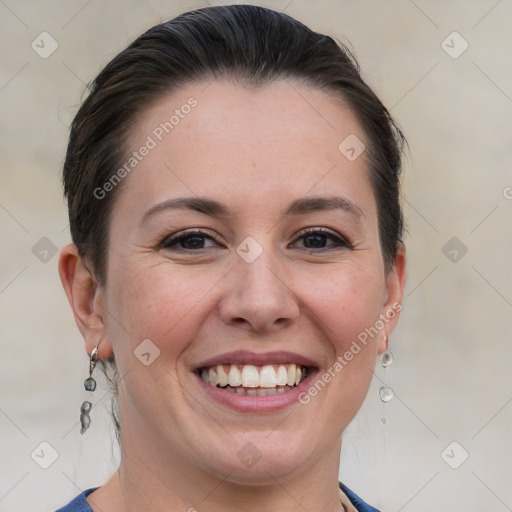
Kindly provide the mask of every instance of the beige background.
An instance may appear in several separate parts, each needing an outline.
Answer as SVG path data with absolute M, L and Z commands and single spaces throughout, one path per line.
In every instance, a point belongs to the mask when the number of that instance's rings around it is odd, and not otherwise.
M 291 14 L 316 29 L 351 42 L 366 77 L 398 119 L 409 140 L 411 152 L 405 172 L 404 203 L 408 227 L 409 275 L 401 321 L 390 342 L 396 361 L 384 372 L 379 364 L 364 408 L 345 433 L 340 478 L 368 501 L 385 511 L 503 511 L 512 509 L 512 321 L 512 199 L 512 176 L 510 165 L 512 103 L 511 42 L 512 3 L 508 0 L 450 1 L 405 0 L 343 1 L 276 0 L 259 3 Z M 45 1 L 1 0 L 0 5 L 0 51 L 1 161 L 0 214 L 1 236 L 0 285 L 1 386 L 0 393 L 0 511 L 52 511 L 85 488 L 102 484 L 116 466 L 116 453 L 110 448 L 112 435 L 107 418 L 95 417 L 94 428 L 82 439 L 77 422 L 87 368 L 86 354 L 57 276 L 57 256 L 48 251 L 46 262 L 40 260 L 47 241 L 33 253 L 33 246 L 46 236 L 58 250 L 70 241 L 59 179 L 69 126 L 85 86 L 112 57 L 145 29 L 182 11 L 208 5 L 202 1 Z M 43 60 L 30 46 L 42 31 L 50 33 L 60 46 L 51 56 Z M 394 388 L 396 397 L 386 405 L 377 398 L 381 381 Z M 453 247 L 443 248 L 455 236 L 468 250 L 453 263 Z M 48 442 L 59 456 L 47 470 L 35 463 L 51 463 L 51 449 L 39 443 Z M 457 470 L 449 467 L 459 462 L 463 448 L 470 456 Z M 460 444 L 444 458 L 440 455 L 453 440 Z M 462 49 L 465 40 L 470 47 L 457 58 L 451 57 Z

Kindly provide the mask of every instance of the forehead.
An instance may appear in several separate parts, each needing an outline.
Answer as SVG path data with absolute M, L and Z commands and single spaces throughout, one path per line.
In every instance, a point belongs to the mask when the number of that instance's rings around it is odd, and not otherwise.
M 139 115 L 130 134 L 127 160 L 133 152 L 144 153 L 126 181 L 131 183 L 127 190 L 146 205 L 183 194 L 204 196 L 214 194 L 221 200 L 235 202 L 237 197 L 271 200 L 284 200 L 283 195 L 300 196 L 332 191 L 333 187 L 341 186 L 344 193 L 360 201 L 371 195 L 365 154 L 351 162 L 339 149 L 348 136 L 364 141 L 365 136 L 353 113 L 342 101 L 325 92 L 289 81 L 281 81 L 259 88 L 250 88 L 227 81 L 191 84 L 161 99 Z

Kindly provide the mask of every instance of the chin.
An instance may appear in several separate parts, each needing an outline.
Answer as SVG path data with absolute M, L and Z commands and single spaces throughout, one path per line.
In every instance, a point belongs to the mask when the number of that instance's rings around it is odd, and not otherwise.
M 314 446 L 311 441 L 311 436 L 303 436 L 308 438 L 308 442 L 303 442 L 284 432 L 274 432 L 262 431 L 250 435 L 245 435 L 233 441 L 226 449 L 224 458 L 218 452 L 214 457 L 217 467 L 215 472 L 229 475 L 226 480 L 241 485 L 254 485 L 275 484 L 275 479 L 282 479 L 306 465 L 311 464 L 311 460 L 314 456 Z M 317 451 L 322 451 L 320 446 Z

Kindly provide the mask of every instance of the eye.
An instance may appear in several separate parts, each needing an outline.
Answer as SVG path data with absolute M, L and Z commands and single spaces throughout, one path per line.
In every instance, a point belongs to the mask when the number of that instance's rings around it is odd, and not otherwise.
M 330 230 L 325 228 L 310 228 L 310 229 L 303 231 L 301 235 L 295 240 L 303 242 L 303 248 L 309 251 L 319 252 L 321 251 L 345 248 L 352 248 L 351 244 L 341 236 Z
M 352 248 L 351 244 L 342 237 L 329 229 L 323 228 L 312 228 L 303 231 L 292 245 L 296 245 L 299 243 L 299 248 L 309 251 L 318 252 L 343 248 Z M 218 247 L 220 244 L 214 237 L 198 229 L 189 229 L 189 230 L 178 232 L 164 239 L 159 246 L 160 249 L 183 251 L 198 251 L 212 247 Z M 302 247 L 300 247 L 300 242 L 302 242 Z
M 168 237 L 160 244 L 159 248 L 166 249 L 191 251 L 205 249 L 212 246 L 207 244 L 212 241 L 214 246 L 218 246 L 218 244 L 213 237 L 200 230 L 187 230 L 176 233 Z

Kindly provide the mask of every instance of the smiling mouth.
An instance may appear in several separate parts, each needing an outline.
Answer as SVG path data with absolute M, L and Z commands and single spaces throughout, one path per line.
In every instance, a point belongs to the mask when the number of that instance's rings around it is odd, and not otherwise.
M 199 368 L 197 372 L 204 382 L 221 389 L 242 395 L 255 396 L 261 396 L 272 395 L 292 390 L 297 386 L 307 377 L 309 368 L 305 366 L 291 363 L 287 364 L 256 366 L 252 365 L 221 364 Z

